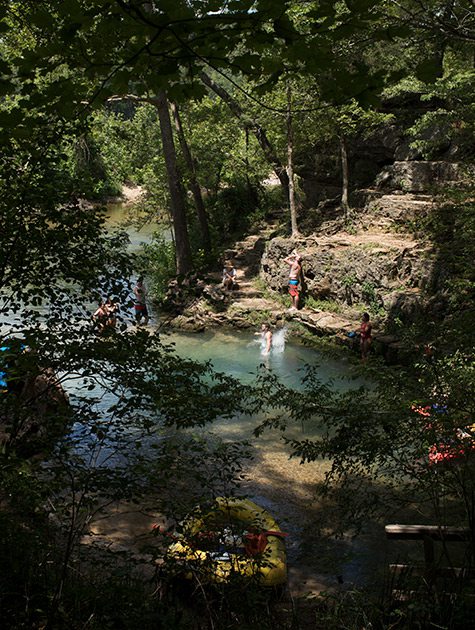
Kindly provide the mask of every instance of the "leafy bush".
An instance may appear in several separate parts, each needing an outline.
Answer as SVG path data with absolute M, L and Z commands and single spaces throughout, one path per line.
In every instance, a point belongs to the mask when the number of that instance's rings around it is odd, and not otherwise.
M 175 248 L 173 242 L 159 235 L 154 235 L 152 242 L 143 246 L 143 251 L 138 257 L 138 267 L 146 270 L 147 276 L 150 282 L 154 297 L 158 302 L 162 302 L 165 296 L 167 287 L 170 280 L 176 275 L 175 256 Z

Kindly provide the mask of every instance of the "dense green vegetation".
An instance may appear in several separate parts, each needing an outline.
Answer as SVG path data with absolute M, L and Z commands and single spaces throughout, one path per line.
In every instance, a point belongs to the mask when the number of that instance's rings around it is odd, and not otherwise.
M 117 501 L 141 504 L 173 527 L 197 504 L 208 505 L 215 496 L 236 494 L 248 453 L 246 444 L 197 439 L 188 430 L 213 424 L 216 419 L 266 410 L 268 420 L 255 431 L 283 430 L 288 422 L 305 422 L 320 427 L 320 439 L 289 442 L 289 451 L 306 462 L 329 457 L 332 465 L 319 497 L 339 507 L 333 534 L 356 529 L 368 519 L 407 505 L 428 523 L 464 525 L 474 532 L 473 451 L 466 433 L 475 420 L 473 344 L 474 219 L 470 189 L 448 190 L 443 204 L 416 230 L 440 246 L 440 269 L 449 306 L 437 321 L 415 321 L 403 327 L 407 347 L 414 348 L 412 365 L 393 372 L 378 365 L 371 374 L 378 386 L 339 395 L 308 372 L 304 393 L 297 396 L 267 373 L 247 387 L 205 366 L 181 359 L 145 329 L 129 329 L 124 311 L 117 328 L 105 337 L 97 335 L 91 317 L 96 302 L 110 295 L 130 310 L 132 271 L 149 271 L 160 292 L 172 275 L 184 276 L 213 268 L 227 244 L 277 215 L 288 234 L 311 230 L 321 219 L 305 200 L 305 182 L 315 169 L 328 173 L 346 218 L 351 217 L 352 191 L 369 181 L 355 171 L 358 161 L 349 148 L 399 125 L 419 156 L 473 164 L 475 10 L 470 0 L 294 0 L 187 1 L 183 0 L 0 0 L 0 313 L 2 320 L 1 370 L 7 376 L 0 395 L 0 618 L 6 628 L 261 628 L 462 627 L 475 617 L 461 582 L 449 606 L 430 587 L 407 607 L 371 602 L 368 594 L 301 602 L 275 601 L 251 583 L 207 590 L 200 582 L 184 598 L 171 582 L 172 572 L 156 568 L 168 537 L 159 535 L 144 563 L 131 553 L 86 545 L 92 519 Z M 139 211 L 151 220 L 173 226 L 173 246 L 159 239 L 139 257 L 126 253 L 127 235 L 105 231 L 103 213 L 85 201 L 104 202 L 127 182 L 146 190 Z M 433 466 L 426 455 L 430 446 L 442 443 L 465 452 L 456 466 Z M 72 382 L 69 404 L 51 404 L 56 393 Z M 473 539 L 468 546 L 463 567 L 473 568 Z M 429 425 L 412 407 L 432 408 Z M 273 173 L 280 185 L 271 190 L 261 183 Z M 424 344 L 440 338 L 436 353 Z M 37 378 L 52 377 L 40 392 Z

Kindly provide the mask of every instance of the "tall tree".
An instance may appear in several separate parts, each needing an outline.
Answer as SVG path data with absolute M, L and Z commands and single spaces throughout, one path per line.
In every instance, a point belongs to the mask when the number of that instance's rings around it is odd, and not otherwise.
M 186 217 L 186 207 L 180 174 L 178 168 L 172 127 L 168 105 L 168 100 L 165 92 L 161 91 L 156 100 L 160 123 L 161 134 L 169 187 L 176 249 L 176 266 L 178 274 L 186 274 L 191 270 L 192 266 L 191 250 L 189 241 Z
M 293 131 L 292 108 L 292 90 L 289 83 L 287 86 L 287 115 L 286 119 L 287 127 L 287 172 L 289 184 L 288 194 L 291 223 L 291 228 L 292 236 L 298 236 L 299 232 L 298 230 L 297 213 L 294 179 L 294 173 L 293 152 L 294 146 Z
M 196 172 L 195 162 L 192 155 L 182 126 L 178 103 L 171 103 L 171 108 L 175 124 L 176 131 L 184 158 L 188 168 L 190 182 L 190 186 L 194 199 L 198 220 L 200 226 L 203 249 L 208 255 L 211 250 L 211 242 L 208 218 Z
M 215 92 L 229 107 L 232 112 L 243 122 L 245 129 L 254 134 L 266 158 L 280 181 L 286 196 L 289 196 L 289 181 L 287 171 L 279 159 L 272 145 L 264 128 L 255 119 L 249 119 L 238 102 L 225 88 L 214 81 L 209 75 L 202 71 L 199 75 L 205 85 Z

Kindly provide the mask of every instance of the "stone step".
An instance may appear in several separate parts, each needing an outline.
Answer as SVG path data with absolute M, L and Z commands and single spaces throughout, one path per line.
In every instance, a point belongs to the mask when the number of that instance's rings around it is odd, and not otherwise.
M 249 290 L 243 291 L 238 289 L 232 291 L 232 294 L 235 299 L 248 298 L 259 298 L 263 296 L 263 292 L 253 289 L 255 290 Z

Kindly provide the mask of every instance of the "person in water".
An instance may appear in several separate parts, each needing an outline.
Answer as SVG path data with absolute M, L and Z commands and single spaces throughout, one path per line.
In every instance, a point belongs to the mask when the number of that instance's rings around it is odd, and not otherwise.
M 295 250 L 291 255 L 285 258 L 284 262 L 289 265 L 289 292 L 292 302 L 291 310 L 298 310 L 299 304 L 300 283 L 302 274 L 301 257 Z
M 365 312 L 362 318 L 362 322 L 360 328 L 360 339 L 361 357 L 363 361 L 365 361 L 369 352 L 372 340 L 372 326 L 369 314 Z
M 228 290 L 232 290 L 236 284 L 237 272 L 232 262 L 230 261 L 226 261 L 223 271 L 222 285 L 224 289 Z
M 270 352 L 272 346 L 272 342 L 273 334 L 268 323 L 264 323 L 261 327 L 261 331 L 260 333 L 262 337 L 263 354 L 267 356 Z
M 105 309 L 107 313 L 108 318 L 107 319 L 107 326 L 111 328 L 115 328 L 117 323 L 117 316 L 118 306 L 109 295 L 105 303 Z
M 141 275 L 137 280 L 136 286 L 132 289 L 135 297 L 135 301 L 134 305 L 136 325 L 140 325 L 142 318 L 144 318 L 144 324 L 147 325 L 149 321 L 149 316 L 147 308 L 146 299 L 147 291 L 145 286 L 143 282 L 143 278 Z
M 99 303 L 98 307 L 94 313 L 92 317 L 96 325 L 98 333 L 102 333 L 106 330 L 108 323 L 109 316 L 106 304 L 102 299 Z

